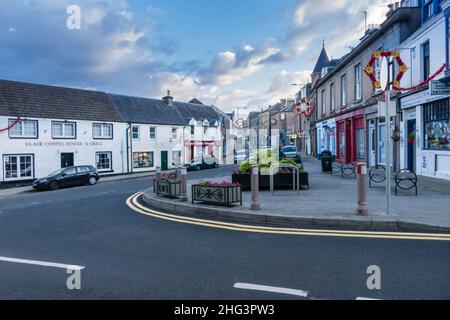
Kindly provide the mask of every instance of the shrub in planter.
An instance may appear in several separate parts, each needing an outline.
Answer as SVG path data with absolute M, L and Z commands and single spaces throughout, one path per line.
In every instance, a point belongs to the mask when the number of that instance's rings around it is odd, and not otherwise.
M 161 196 L 160 195 L 172 198 L 180 197 L 181 195 L 181 182 L 177 180 L 176 174 L 170 173 L 164 173 L 161 175 L 161 179 L 159 182 L 155 180 L 154 181 L 154 186 L 157 196 Z
M 219 183 L 215 183 L 207 181 L 205 183 L 204 181 L 192 186 L 192 203 L 199 202 L 211 204 L 230 206 L 231 204 L 238 203 L 242 204 L 242 190 L 240 185 L 236 183 L 223 182 Z

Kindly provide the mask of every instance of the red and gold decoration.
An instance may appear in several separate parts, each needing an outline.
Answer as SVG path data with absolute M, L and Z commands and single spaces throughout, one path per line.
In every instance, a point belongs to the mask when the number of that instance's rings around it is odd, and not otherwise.
M 294 104 L 294 108 L 301 114 L 305 115 L 308 119 L 311 116 L 314 110 L 314 106 L 311 104 L 309 100 L 304 98 L 304 99 L 299 100 Z
M 398 66 L 398 72 L 392 83 L 392 90 L 405 91 L 415 90 L 424 86 L 434 79 L 434 78 L 445 70 L 446 66 L 445 64 L 440 68 L 432 75 L 427 79 L 416 85 L 408 88 L 404 88 L 400 87 L 400 83 L 403 77 L 408 70 L 408 66 L 404 63 L 400 56 L 400 53 L 396 50 L 388 51 L 384 51 L 378 50 L 373 53 L 370 60 L 368 64 L 364 69 L 364 71 L 370 79 L 374 88 L 377 89 L 382 89 L 380 79 L 376 79 L 375 71 L 374 67 L 377 60 L 381 58 L 393 58 L 396 62 Z
M 0 129 L 0 132 L 7 131 L 9 131 L 11 129 L 21 121 L 21 118 L 19 117 L 17 117 L 11 125 L 10 125 L 6 128 Z

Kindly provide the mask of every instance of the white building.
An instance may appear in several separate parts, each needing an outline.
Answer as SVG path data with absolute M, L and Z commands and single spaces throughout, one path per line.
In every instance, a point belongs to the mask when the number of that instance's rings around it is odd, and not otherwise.
M 165 170 L 190 162 L 195 156 L 214 155 L 219 162 L 222 158 L 222 139 L 219 115 L 213 107 L 202 105 L 176 102 L 169 96 L 160 100 L 113 95 L 100 92 L 65 88 L 0 80 L 0 181 L 0 187 L 4 185 L 27 184 L 36 178 L 45 176 L 62 167 L 81 165 L 92 165 L 103 175 L 123 174 L 146 171 L 152 171 L 159 167 Z
M 407 88 L 419 84 L 440 68 L 443 64 L 447 64 L 446 71 L 437 76 L 434 82 L 417 90 L 411 91 L 402 95 L 400 99 L 400 106 L 402 114 L 402 119 L 400 127 L 400 157 L 401 167 L 412 169 L 419 175 L 450 179 L 450 88 L 447 84 L 449 80 L 448 76 L 449 54 L 449 32 L 450 0 L 441 1 L 440 6 L 438 1 L 427 1 L 424 8 L 424 21 L 422 27 L 405 41 L 400 49 L 402 59 L 410 68 L 401 82 L 401 87 Z

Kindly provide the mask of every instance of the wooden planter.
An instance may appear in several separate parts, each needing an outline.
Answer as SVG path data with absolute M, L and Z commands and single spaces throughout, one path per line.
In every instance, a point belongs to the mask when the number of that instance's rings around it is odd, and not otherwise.
M 293 175 L 290 173 L 280 173 L 275 175 L 274 176 L 274 185 L 275 189 L 291 189 L 294 187 L 293 182 Z M 251 190 L 251 174 L 233 174 L 232 179 L 232 183 L 239 183 L 244 191 Z M 270 189 L 270 175 L 259 175 L 259 185 L 260 189 L 265 190 Z M 307 172 L 300 172 L 299 183 L 301 187 L 305 187 L 309 190 L 309 176 Z
M 210 204 L 219 205 L 230 206 L 231 204 L 238 203 L 242 204 L 242 190 L 241 186 L 210 186 L 192 185 L 192 203 L 199 202 Z
M 158 182 L 155 182 L 156 190 L 155 188 L 157 196 L 163 196 L 171 198 L 176 198 L 181 196 L 181 182 L 175 182 L 162 181 Z

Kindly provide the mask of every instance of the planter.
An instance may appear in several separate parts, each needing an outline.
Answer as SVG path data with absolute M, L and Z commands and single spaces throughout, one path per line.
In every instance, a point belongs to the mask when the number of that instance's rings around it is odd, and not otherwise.
M 274 175 L 274 185 L 275 189 L 292 189 L 294 186 L 293 175 L 290 173 L 279 173 Z M 241 185 L 242 189 L 246 191 L 251 190 L 251 174 L 233 174 L 232 179 L 232 183 L 238 183 Z M 262 190 L 270 190 L 270 175 L 259 175 L 259 188 Z M 307 172 L 300 172 L 299 183 L 301 187 L 305 187 L 309 190 L 309 176 Z
M 155 182 L 156 188 L 156 192 L 157 196 L 163 196 L 171 198 L 176 198 L 181 196 L 181 182 L 171 182 L 161 181 L 159 182 Z
M 242 190 L 241 186 L 212 186 L 192 185 L 192 203 L 199 202 L 210 204 L 219 205 L 230 206 L 231 204 L 238 203 L 242 204 Z

